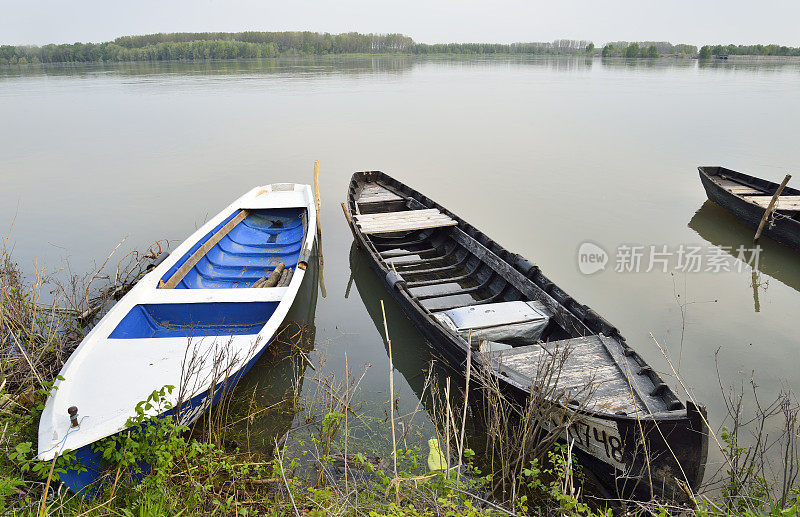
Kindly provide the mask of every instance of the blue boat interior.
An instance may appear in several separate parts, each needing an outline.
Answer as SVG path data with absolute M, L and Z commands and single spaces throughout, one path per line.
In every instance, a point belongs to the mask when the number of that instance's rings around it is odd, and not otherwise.
M 283 208 L 275 209 L 253 210 L 215 245 L 206 254 L 183 278 L 175 288 L 180 289 L 212 289 L 247 288 L 262 277 L 269 275 L 281 261 L 288 270 L 296 267 L 304 238 L 304 224 L 305 208 Z M 161 280 L 165 282 L 207 241 L 240 212 L 236 211 L 210 231 L 182 256 L 180 260 L 168 270 Z
M 213 302 L 203 303 L 140 304 L 133 307 L 108 337 L 118 339 L 183 337 L 217 335 L 248 335 L 257 334 L 273 314 L 279 302 Z
M 293 208 L 249 210 L 246 216 L 204 254 L 177 284 L 175 289 L 222 289 L 247 288 L 260 279 L 269 275 L 281 262 L 286 270 L 296 268 L 304 239 L 306 208 Z M 279 302 L 246 302 L 173 303 L 153 304 L 138 304 L 131 309 L 108 336 L 113 339 L 157 338 L 220 335 L 248 335 L 257 334 L 273 314 Z M 166 282 L 199 249 L 242 211 L 235 211 L 198 241 L 162 276 L 161 281 Z

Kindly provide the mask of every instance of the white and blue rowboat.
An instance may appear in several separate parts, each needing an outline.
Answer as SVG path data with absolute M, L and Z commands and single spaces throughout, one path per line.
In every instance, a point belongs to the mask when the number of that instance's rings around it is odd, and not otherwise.
M 80 493 L 103 477 L 108 466 L 99 453 L 92 450 L 91 444 L 125 430 L 127 420 L 135 414 L 135 406 L 154 391 L 168 385 L 177 387 L 167 399 L 178 408 L 181 423 L 192 424 L 247 372 L 268 345 L 287 314 L 300 288 L 316 234 L 315 202 L 310 186 L 297 184 L 275 184 L 253 188 L 196 231 L 167 258 L 132 288 L 84 338 L 62 369 L 39 421 L 39 460 L 52 460 L 57 453 L 73 449 L 85 471 L 70 470 L 59 477 L 73 492 Z

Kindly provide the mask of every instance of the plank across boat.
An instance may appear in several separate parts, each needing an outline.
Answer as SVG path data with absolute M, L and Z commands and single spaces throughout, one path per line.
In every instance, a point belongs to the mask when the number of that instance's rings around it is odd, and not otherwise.
M 578 411 L 578 428 L 569 430 L 564 438 L 573 439 L 582 462 L 607 480 L 607 487 L 625 496 L 636 495 L 644 498 L 652 494 L 679 499 L 686 497 L 681 482 L 695 489 L 702 481 L 707 453 L 708 431 L 704 408 L 691 402 L 683 404 L 670 388 L 636 351 L 629 347 L 617 329 L 591 309 L 575 300 L 544 275 L 537 265 L 509 251 L 436 202 L 380 171 L 354 173 L 347 193 L 346 214 L 357 244 L 367 252 L 372 266 L 407 315 L 429 341 L 455 368 L 464 368 L 469 344 L 478 349 L 472 355 L 476 368 L 485 368 L 521 402 L 527 399 L 543 365 L 552 360 L 555 352 L 564 354 L 563 368 L 554 389 L 567 397 L 558 399 L 566 411 Z M 410 218 L 415 211 L 434 211 L 457 223 L 387 234 L 365 232 L 359 223 L 359 213 L 381 214 L 382 219 Z M 401 198 L 373 202 L 379 188 Z M 566 403 L 571 389 L 579 399 Z
M 706 192 L 708 199 L 720 205 L 737 218 L 752 228 L 757 228 L 779 184 L 718 166 L 703 166 L 698 168 L 701 182 Z M 778 198 L 774 213 L 770 217 L 770 221 L 764 227 L 763 234 L 791 248 L 800 250 L 800 190 L 786 186 Z
M 125 430 L 128 418 L 135 415 L 136 404 L 167 384 L 177 388 L 166 399 L 175 407 L 172 411 L 183 424 L 191 424 L 218 401 L 246 373 L 264 351 L 289 310 L 301 286 L 312 248 L 317 224 L 312 191 L 309 185 L 274 184 L 252 189 L 198 229 L 127 293 L 91 330 L 64 365 L 42 413 L 39 426 L 39 459 L 49 460 L 66 449 L 73 450 L 86 471 L 69 470 L 60 478 L 73 492 L 80 493 L 101 479 L 107 463 L 91 448 L 92 443 Z M 77 406 L 76 426 L 68 409 Z

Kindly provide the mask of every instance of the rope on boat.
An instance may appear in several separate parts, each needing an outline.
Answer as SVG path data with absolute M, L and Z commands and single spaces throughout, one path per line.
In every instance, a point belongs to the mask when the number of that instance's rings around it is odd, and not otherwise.
M 73 430 L 79 430 L 82 423 L 86 416 L 85 416 L 80 419 L 77 427 L 70 427 L 62 440 L 61 440 L 55 445 L 49 449 L 46 450 L 39 453 L 35 456 L 35 459 L 39 459 L 40 456 L 57 448 L 59 448 L 57 454 L 60 456 L 63 451 L 66 440 Z

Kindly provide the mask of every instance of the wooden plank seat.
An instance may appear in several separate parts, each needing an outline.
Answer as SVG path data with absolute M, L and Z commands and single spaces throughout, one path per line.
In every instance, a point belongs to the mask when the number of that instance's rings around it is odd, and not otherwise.
M 456 226 L 458 222 L 436 209 L 427 209 L 425 210 L 414 210 L 365 214 L 358 214 L 353 216 L 362 233 L 367 234 L 405 232 L 423 229 Z
M 730 192 L 737 195 L 764 195 L 764 192 L 748 186 L 746 186 L 728 179 L 724 179 L 720 178 L 715 181 L 721 186 Z
M 775 206 L 775 210 L 800 211 L 800 196 L 779 196 Z M 772 195 L 760 195 L 754 196 L 744 196 L 745 200 L 752 202 L 761 207 L 766 209 L 771 201 Z
M 548 375 L 548 369 L 558 364 L 565 354 L 564 365 L 558 374 L 553 376 L 556 388 L 574 395 L 580 393 L 590 397 L 586 400 L 578 401 L 586 404 L 588 409 L 612 412 L 624 411 L 630 414 L 645 408 L 619 367 L 608 353 L 602 341 L 610 339 L 600 334 L 492 351 L 485 353 L 494 369 L 512 370 L 530 379 Z M 587 393 L 585 388 L 590 382 L 592 389 Z

